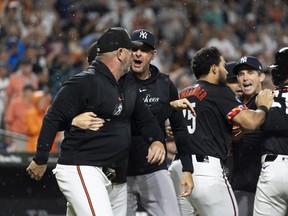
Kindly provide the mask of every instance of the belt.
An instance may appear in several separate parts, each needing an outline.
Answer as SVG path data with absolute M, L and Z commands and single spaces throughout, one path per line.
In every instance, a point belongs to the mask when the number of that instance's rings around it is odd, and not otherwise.
M 115 169 L 108 167 L 103 167 L 102 170 L 104 174 L 105 174 L 108 179 L 109 180 L 111 181 L 116 178 L 116 173 Z
M 267 154 L 264 159 L 264 162 L 272 162 L 276 159 L 278 155 L 271 154 Z
M 199 162 L 209 163 L 209 156 L 206 156 L 196 155 L 196 159 L 198 163 Z
M 197 161 L 199 163 L 203 163 L 216 164 L 220 164 L 221 168 L 223 166 L 223 162 L 218 158 L 211 156 L 204 155 L 206 156 L 200 155 L 192 155 L 192 159 L 194 156 L 196 162 Z
M 261 157 L 261 161 L 262 163 L 267 162 L 271 162 L 275 161 L 280 162 L 288 162 L 288 155 L 280 155 L 270 154 L 266 154 Z

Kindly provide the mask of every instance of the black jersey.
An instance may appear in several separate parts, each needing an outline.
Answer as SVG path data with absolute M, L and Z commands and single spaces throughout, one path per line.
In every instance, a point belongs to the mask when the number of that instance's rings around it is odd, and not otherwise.
M 179 154 L 179 156 L 183 164 L 183 169 L 187 171 L 193 171 L 191 157 L 187 154 L 183 156 L 186 151 L 186 147 L 189 141 L 187 137 L 187 130 L 182 113 L 181 112 L 171 108 L 170 101 L 177 100 L 178 98 L 178 92 L 176 87 L 166 74 L 160 73 L 157 67 L 150 65 L 151 77 L 145 80 L 138 80 L 131 71 L 128 75 L 138 86 L 142 99 L 152 112 L 158 121 L 158 123 L 161 128 L 163 133 L 165 134 L 165 121 L 169 118 Z M 139 128 L 135 126 L 134 122 L 132 121 L 132 144 L 129 160 L 128 175 L 132 176 L 151 173 L 163 169 L 167 169 L 167 163 L 160 164 L 162 165 L 148 163 L 146 157 L 150 144 L 144 140 L 140 132 Z
M 261 168 L 261 144 L 263 140 L 263 132 L 259 129 L 254 130 L 254 131 L 243 134 L 242 138 L 238 142 L 232 143 L 233 153 L 233 168 L 231 180 L 231 185 L 234 190 L 237 190 L 251 192 L 255 192 Z M 249 109 L 256 110 L 257 108 L 255 101 L 257 94 L 250 99 L 246 105 Z
M 183 112 L 190 136 L 190 140 L 189 153 L 204 156 L 209 155 L 221 159 L 222 161 L 226 159 L 228 147 L 231 141 L 232 124 L 229 120 L 243 110 L 248 108 L 240 102 L 229 87 L 217 85 L 204 81 L 199 81 L 194 85 L 181 91 L 180 97 L 182 98 L 186 97 L 192 104 L 197 114 L 196 118 L 192 115 L 190 110 L 184 110 Z
M 288 85 L 280 86 L 274 90 L 275 97 L 272 107 L 269 111 L 268 115 L 264 123 L 262 124 L 261 129 L 264 134 L 264 140 L 262 144 L 262 154 L 279 154 L 288 155 Z

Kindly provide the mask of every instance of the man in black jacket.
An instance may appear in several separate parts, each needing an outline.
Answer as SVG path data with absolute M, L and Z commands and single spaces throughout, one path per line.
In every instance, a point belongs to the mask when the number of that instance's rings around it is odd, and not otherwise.
M 151 163 L 162 163 L 165 158 L 165 150 L 162 143 L 163 137 L 161 130 L 155 119 L 141 98 L 136 84 L 125 77 L 131 62 L 131 50 L 133 44 L 126 30 L 122 28 L 110 28 L 103 33 L 97 42 L 97 50 L 98 54 L 95 61 L 84 71 L 74 76 L 66 82 L 58 93 L 44 118 L 37 145 L 37 151 L 27 170 L 32 179 L 40 180 L 46 170 L 49 153 L 57 131 L 65 129 L 65 136 L 61 146 L 61 152 L 54 172 L 60 189 L 68 201 L 67 215 L 95 215 L 99 216 L 126 215 L 127 188 L 125 183 L 120 182 L 111 186 L 110 179 L 114 177 L 114 170 L 125 166 L 128 159 L 129 148 L 131 143 L 131 134 L 130 121 L 135 122 L 143 137 L 151 144 L 148 152 L 147 161 Z M 87 111 L 94 112 L 101 118 L 105 120 L 105 124 L 97 131 L 81 129 L 73 126 L 68 126 L 76 115 Z
M 179 155 L 182 161 L 184 174 L 190 176 L 193 171 L 192 163 L 190 155 L 186 154 L 187 145 L 189 147 L 188 132 L 183 117 L 182 112 L 174 109 L 170 106 L 170 102 L 178 99 L 178 93 L 177 89 L 167 75 L 160 72 L 158 68 L 150 62 L 155 58 L 157 51 L 155 45 L 154 35 L 149 31 L 145 29 L 139 29 L 132 32 L 130 40 L 140 42 L 143 44 L 132 49 L 133 53 L 133 59 L 128 77 L 137 83 L 142 99 L 152 112 L 157 119 L 164 134 L 165 132 L 165 121 L 169 119 L 175 139 Z M 128 191 L 127 216 L 136 216 L 137 202 L 142 205 L 149 215 L 158 215 L 175 216 L 180 215 L 174 188 L 168 172 L 166 163 L 159 165 L 147 163 L 145 153 L 149 149 L 149 144 L 141 135 L 138 127 L 132 127 L 132 144 L 129 159 L 128 167 L 127 188 Z M 134 121 L 131 125 L 135 125 Z

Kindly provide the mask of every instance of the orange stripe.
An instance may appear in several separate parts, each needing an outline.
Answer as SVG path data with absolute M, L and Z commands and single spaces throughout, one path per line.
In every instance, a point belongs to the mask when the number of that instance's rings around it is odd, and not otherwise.
M 84 181 L 83 176 L 80 169 L 80 168 L 79 164 L 77 167 L 77 171 L 81 181 L 83 187 L 88 201 L 89 206 L 91 210 L 93 216 L 96 216 L 96 214 L 93 207 L 90 196 L 89 195 L 87 188 Z
M 227 181 L 227 177 L 226 179 L 224 172 L 224 168 L 222 173 L 224 181 L 228 191 L 228 193 L 232 202 L 232 204 L 234 212 L 234 216 L 236 216 L 237 215 L 236 206 L 232 197 L 231 190 L 230 192 L 229 187 Z

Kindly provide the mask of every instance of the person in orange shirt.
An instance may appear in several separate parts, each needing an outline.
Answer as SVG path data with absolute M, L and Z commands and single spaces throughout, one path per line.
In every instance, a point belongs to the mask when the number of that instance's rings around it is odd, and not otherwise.
M 42 121 L 47 110 L 51 103 L 52 98 L 51 94 L 41 90 L 37 91 L 34 91 L 32 100 L 33 104 L 33 107 L 28 110 L 25 115 L 24 119 L 25 127 L 27 131 L 27 140 L 26 151 L 29 152 L 36 152 L 37 145 L 37 141 L 40 131 L 42 125 Z M 57 152 L 57 148 L 56 143 L 57 138 L 56 136 L 51 152 Z
M 24 126 L 23 128 L 24 122 L 24 117 L 27 111 L 33 106 L 32 102 L 32 98 L 34 90 L 33 86 L 29 85 L 25 85 L 23 89 L 22 90 L 22 94 L 18 97 L 12 98 L 10 103 L 9 103 L 6 111 L 5 112 L 5 119 L 4 117 L 5 125 L 5 129 L 10 132 L 16 133 L 16 136 L 12 138 L 13 137 L 6 137 L 6 141 L 10 146 L 14 145 L 15 147 L 14 151 L 21 151 L 25 150 L 26 142 L 27 141 L 21 137 L 28 135 L 26 130 Z

